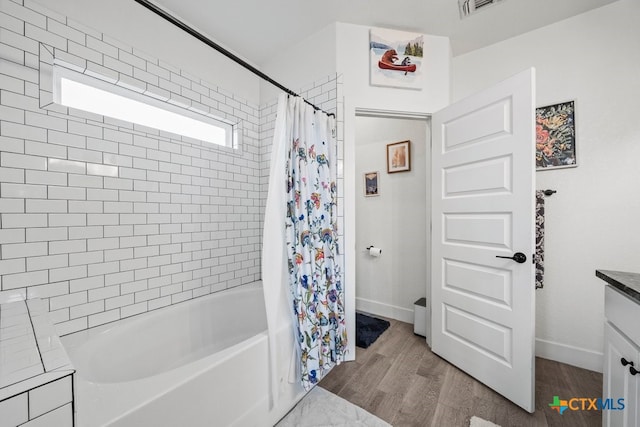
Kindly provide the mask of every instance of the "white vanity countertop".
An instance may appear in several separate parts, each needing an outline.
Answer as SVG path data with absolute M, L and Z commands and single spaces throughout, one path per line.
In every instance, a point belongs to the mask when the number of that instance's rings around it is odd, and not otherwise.
M 38 386 L 73 373 L 73 368 L 48 315 L 46 304 L 39 299 L 0 304 L 0 401 Z

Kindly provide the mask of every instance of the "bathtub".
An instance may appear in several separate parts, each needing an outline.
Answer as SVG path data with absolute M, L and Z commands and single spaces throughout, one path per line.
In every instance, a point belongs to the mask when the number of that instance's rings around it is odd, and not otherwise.
M 76 419 L 78 427 L 111 426 L 270 426 L 287 413 L 305 393 L 299 384 L 285 384 L 286 389 L 276 408 L 270 408 L 268 341 L 262 286 L 256 283 L 220 292 L 95 328 L 62 337 L 62 341 L 76 370 L 75 397 Z M 279 333 L 286 342 L 291 331 L 284 327 Z

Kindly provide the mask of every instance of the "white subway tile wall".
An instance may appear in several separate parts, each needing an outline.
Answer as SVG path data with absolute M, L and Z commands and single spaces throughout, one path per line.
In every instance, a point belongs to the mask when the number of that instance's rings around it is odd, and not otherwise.
M 0 300 L 41 297 L 45 300 L 61 335 L 235 286 L 252 282 L 260 278 L 260 194 L 259 108 L 141 52 L 29 2 L 3 0 L 0 4 L 2 40 L 0 59 Z M 240 150 L 225 149 L 175 135 L 51 104 L 53 58 L 81 72 L 134 89 L 165 100 L 241 124 L 243 132 Z
M 215 85 L 201 80 L 171 65 L 27 0 L 0 0 L 0 265 L 0 302 L 39 297 L 46 301 L 58 331 L 62 335 L 215 292 L 259 280 L 262 221 L 276 108 L 275 102 L 260 108 Z M 242 139 L 239 150 L 216 146 L 149 128 L 56 105 L 52 100 L 52 67 L 55 59 L 78 71 L 202 113 L 211 114 L 241 125 Z M 337 112 L 340 118 L 341 79 L 333 75 L 302 89 L 301 94 L 327 111 Z M 339 122 L 339 158 L 342 162 L 341 126 Z
M 17 426 L 34 427 L 73 427 L 72 401 L 74 396 L 71 389 L 72 378 L 70 374 L 62 378 L 41 386 L 37 386 L 30 390 L 5 399 L 0 402 L 0 427 L 13 427 Z

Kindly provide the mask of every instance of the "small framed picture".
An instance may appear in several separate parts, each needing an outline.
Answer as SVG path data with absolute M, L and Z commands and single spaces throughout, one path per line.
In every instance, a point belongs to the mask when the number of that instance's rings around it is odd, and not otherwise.
M 375 196 L 379 196 L 379 174 L 376 170 L 376 172 L 370 172 L 364 173 L 364 195 L 367 197 Z
M 546 170 L 560 168 L 577 167 L 576 142 L 575 105 L 574 101 L 560 103 L 536 108 L 536 170 Z
M 387 172 L 392 173 L 409 171 L 411 170 L 410 153 L 410 140 L 389 144 L 387 146 Z

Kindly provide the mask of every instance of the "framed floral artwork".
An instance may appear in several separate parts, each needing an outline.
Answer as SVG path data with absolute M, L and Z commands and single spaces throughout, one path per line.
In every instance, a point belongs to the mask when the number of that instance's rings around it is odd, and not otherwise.
M 379 196 L 379 174 L 376 170 L 376 172 L 368 172 L 364 173 L 364 193 L 365 197 Z
M 387 145 L 387 172 L 392 173 L 409 171 L 411 170 L 410 153 L 410 140 L 400 141 L 402 142 L 392 143 Z
M 536 170 L 545 170 L 555 168 L 577 167 L 576 146 L 575 117 L 575 105 L 574 101 L 565 102 L 536 108 Z

